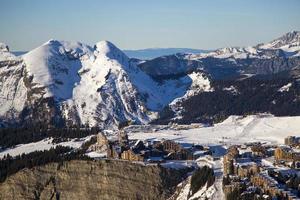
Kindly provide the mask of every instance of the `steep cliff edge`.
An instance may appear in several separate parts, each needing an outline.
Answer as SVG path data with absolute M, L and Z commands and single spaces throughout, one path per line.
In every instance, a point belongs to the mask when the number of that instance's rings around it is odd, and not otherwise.
M 9 199 L 70 199 L 74 200 L 79 199 L 167 199 L 174 191 L 177 184 L 182 180 L 182 176 L 186 173 L 186 170 L 167 169 L 159 166 L 145 166 L 124 161 L 109 160 L 93 161 L 84 161 L 77 160 L 61 163 L 53 163 L 31 169 L 25 169 L 9 177 L 5 182 L 0 184 L 0 200 Z

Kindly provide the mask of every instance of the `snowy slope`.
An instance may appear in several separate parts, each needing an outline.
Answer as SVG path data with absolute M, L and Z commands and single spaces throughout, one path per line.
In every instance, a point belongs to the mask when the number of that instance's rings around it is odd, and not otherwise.
M 11 60 L 15 60 L 16 58 L 17 57 L 13 54 L 9 52 L 9 47 L 5 44 L 0 42 L 0 62 L 3 61 Z
M 100 122 L 116 124 L 119 121 L 134 120 L 143 121 L 148 116 L 141 116 L 136 105 L 139 103 L 134 104 L 137 108 L 135 113 L 129 113 L 134 109 L 130 109 L 127 100 L 133 98 L 132 102 L 137 99 L 137 95 L 133 86 L 129 80 L 126 81 L 127 73 L 130 69 L 128 58 L 118 49 L 111 43 L 104 41 L 97 43 L 94 48 L 78 43 L 51 40 L 40 47 L 24 55 L 23 57 L 28 70 L 29 74 L 33 76 L 33 83 L 36 83 L 36 87 L 45 87 L 45 93 L 43 97 L 54 97 L 57 101 L 61 102 L 63 117 L 75 121 L 74 116 L 80 119 L 78 123 L 87 124 L 94 126 Z
M 99 125 L 105 127 L 111 126 L 115 127 L 118 123 L 126 121 L 133 121 L 137 123 L 146 123 L 157 117 L 157 112 L 177 98 L 184 96 L 188 91 L 201 90 L 200 86 L 195 78 L 187 75 L 177 79 L 172 79 L 161 82 L 157 82 L 139 68 L 134 63 L 130 62 L 128 57 L 119 49 L 111 43 L 107 41 L 102 41 L 98 43 L 93 47 L 77 42 L 71 42 L 54 40 L 50 40 L 39 47 L 19 57 L 12 55 L 14 59 L 18 60 L 23 71 L 19 78 L 10 71 L 11 81 L 1 81 L 7 85 L 7 93 L 0 91 L 1 95 L 11 95 L 12 91 L 18 91 L 12 87 L 18 85 L 27 85 L 22 88 L 23 93 L 15 95 L 24 97 L 15 112 L 15 116 L 19 115 L 24 107 L 31 112 L 31 116 L 35 115 L 34 110 L 39 113 L 38 119 L 44 118 L 41 112 L 45 112 L 48 121 L 53 121 L 54 115 L 58 115 L 70 125 L 75 124 L 87 124 L 91 126 Z M 11 103 L 0 109 L 1 116 L 5 118 L 10 107 Z M 8 57 L 1 56 L 3 60 L 6 60 L 5 69 L 8 70 L 7 63 Z M 3 52 L 7 52 L 6 46 L 2 45 Z M 37 105 L 41 105 L 41 109 L 36 109 Z M 13 101 L 17 100 L 12 96 Z M 197 75 L 201 76 L 200 71 Z
M 23 56 L 24 62 L 29 76 L 33 76 L 33 83 L 38 84 L 34 87 L 45 87 L 45 92 L 44 97 L 54 96 L 59 99 L 67 99 L 72 97 L 72 88 L 76 82 L 79 82 L 79 76 L 76 74 L 81 67 L 81 60 L 80 58 L 87 54 L 91 55 L 92 53 L 91 49 L 87 46 L 80 43 L 76 43 L 53 40 L 51 40 L 39 47 L 29 52 Z
M 27 90 L 24 83 L 23 78 L 23 71 L 24 67 L 21 60 L 9 52 L 8 46 L 0 42 L 0 118 L 6 118 L 10 120 L 14 120 L 17 116 L 15 114 L 16 112 L 20 112 L 23 110 L 27 93 L 26 95 Z
M 171 139 L 183 143 L 196 143 L 205 145 L 209 144 L 214 145 L 224 142 L 224 145 L 241 144 L 252 141 L 259 142 L 263 142 L 281 144 L 284 142 L 284 138 L 290 135 L 300 136 L 300 117 L 276 117 L 269 115 L 254 115 L 245 117 L 237 116 L 232 116 L 222 122 L 211 127 L 206 127 L 183 130 L 160 130 L 156 132 L 144 134 L 143 132 L 129 133 L 129 138 L 142 140 L 149 139 L 156 139 L 160 140 L 164 138 L 167 139 Z
M 15 156 L 23 154 L 27 154 L 32 152 L 37 151 L 49 150 L 50 148 L 54 148 L 59 145 L 60 146 L 65 146 L 77 149 L 81 147 L 83 143 L 84 143 L 90 140 L 92 136 L 87 136 L 87 137 L 79 139 L 73 139 L 69 141 L 55 144 L 52 143 L 53 139 L 54 138 L 47 138 L 43 140 L 37 142 L 24 144 L 17 145 L 17 146 L 13 148 L 5 149 L 6 150 L 0 152 L 0 159 L 4 157 L 4 156 L 8 154 L 11 156 Z

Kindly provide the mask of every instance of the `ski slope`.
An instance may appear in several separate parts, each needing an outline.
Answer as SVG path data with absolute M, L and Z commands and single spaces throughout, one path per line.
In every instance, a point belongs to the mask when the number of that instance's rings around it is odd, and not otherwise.
M 291 135 L 300 136 L 300 117 L 275 117 L 271 115 L 252 115 L 244 118 L 239 116 L 231 116 L 221 123 L 216 124 L 211 127 L 206 127 L 184 130 L 160 130 L 156 132 L 145 133 L 143 132 L 129 133 L 130 139 L 139 139 L 143 140 L 148 139 L 154 140 L 169 139 L 174 140 L 180 143 L 195 143 L 205 145 L 214 145 L 222 143 L 227 146 L 234 144 L 242 144 L 246 142 L 264 142 L 274 144 L 279 144 L 283 143 L 285 137 Z

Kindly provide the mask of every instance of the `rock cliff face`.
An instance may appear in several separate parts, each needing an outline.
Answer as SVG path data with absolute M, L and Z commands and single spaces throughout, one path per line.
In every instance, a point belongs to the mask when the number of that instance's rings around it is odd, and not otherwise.
M 23 170 L 9 177 L 5 182 L 0 184 L 0 200 L 12 199 L 16 200 L 21 199 L 70 199 L 74 200 L 91 199 L 167 199 L 174 191 L 177 184 L 181 181 L 183 176 L 187 170 L 182 170 L 168 169 L 157 166 L 145 166 L 124 161 L 100 160 L 102 161 L 82 161 L 77 160 L 65 162 L 63 164 L 53 163 L 43 166 Z

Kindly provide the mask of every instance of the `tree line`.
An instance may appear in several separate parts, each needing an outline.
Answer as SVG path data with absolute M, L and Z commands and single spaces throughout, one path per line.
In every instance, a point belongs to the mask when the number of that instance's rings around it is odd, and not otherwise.
M 14 147 L 15 145 L 28 143 L 35 142 L 48 138 L 52 137 L 54 143 L 58 143 L 67 140 L 65 139 L 88 137 L 86 136 L 97 134 L 100 130 L 100 129 L 96 127 L 92 128 L 78 128 L 80 127 L 72 128 L 48 128 L 37 126 L 32 127 L 10 128 L 1 128 L 0 131 L 0 150 L 3 149 L 7 148 Z
M 177 123 L 186 124 L 197 122 L 206 123 L 213 123 L 222 121 L 231 115 L 245 115 L 268 112 L 277 116 L 293 116 L 300 115 L 300 102 L 299 98 L 300 94 L 300 83 L 293 79 L 267 79 L 267 80 L 252 78 L 253 79 L 239 80 L 213 80 L 212 83 L 214 90 L 213 92 L 203 92 L 191 97 L 180 103 L 182 110 L 182 118 L 176 121 Z M 174 117 L 174 112 L 167 106 L 162 113 L 161 111 L 161 118 L 153 123 L 166 124 Z M 282 86 L 289 83 L 293 83 L 287 91 L 281 92 L 279 90 Z M 227 90 L 223 88 L 235 88 L 236 91 L 232 90 Z
M 32 168 L 36 166 L 39 166 L 44 165 L 51 162 L 60 162 L 73 160 L 77 159 L 84 160 L 88 160 L 92 159 L 84 155 L 82 150 L 74 150 L 73 148 L 60 146 L 56 146 L 55 148 L 52 148 L 48 150 L 31 152 L 33 153 L 19 155 L 15 157 L 10 156 L 9 154 L 0 159 L 0 182 L 2 182 L 6 180 L 6 178 L 22 169 L 27 168 Z

